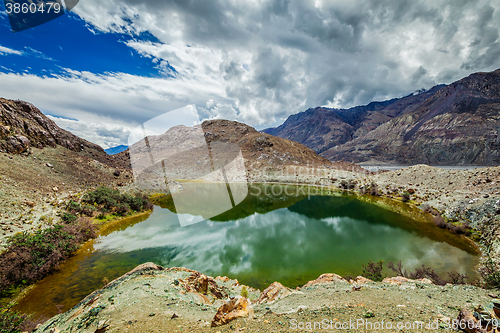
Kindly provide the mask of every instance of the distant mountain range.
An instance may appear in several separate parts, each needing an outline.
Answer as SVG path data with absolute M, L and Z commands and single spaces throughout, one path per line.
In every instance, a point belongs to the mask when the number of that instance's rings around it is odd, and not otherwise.
M 130 169 L 130 151 L 128 146 L 122 145 L 104 150 L 99 146 L 76 136 L 70 132 L 60 128 L 33 105 L 23 101 L 0 98 L 0 152 L 28 156 L 34 148 L 43 149 L 47 147 L 57 148 L 59 160 L 62 164 L 74 165 L 79 163 L 72 157 L 64 157 L 71 151 L 77 154 L 78 158 L 94 160 L 113 168 Z M 227 145 L 232 144 L 240 150 L 246 162 L 250 163 L 254 169 L 258 169 L 264 166 L 269 167 L 287 165 L 318 165 L 341 169 L 352 169 L 357 167 L 339 163 L 333 163 L 318 155 L 311 149 L 289 140 L 259 132 L 246 124 L 225 120 L 212 120 L 203 122 L 201 126 L 203 133 L 201 138 L 206 145 L 210 144 L 218 153 L 232 153 L 224 150 Z M 162 151 L 163 156 L 175 157 L 177 153 L 183 158 L 169 158 L 166 163 L 174 169 L 184 171 L 200 169 L 205 157 L 206 150 L 203 145 L 197 149 L 193 149 L 189 133 L 195 129 L 182 126 L 177 126 L 167 130 L 163 135 L 148 137 L 149 143 Z M 216 150 L 218 144 L 223 145 L 223 149 Z M 196 135 L 195 140 L 201 139 Z
M 296 141 L 312 149 L 324 157 L 334 161 L 342 160 L 351 162 L 409 164 L 423 163 L 433 165 L 498 165 L 500 161 L 500 69 L 489 73 L 476 73 L 449 85 L 438 85 L 429 90 L 382 102 L 373 102 L 367 105 L 346 109 L 338 109 L 318 107 L 290 116 L 281 126 L 262 130 L 266 133 Z
M 112 155 L 117 154 L 126 150 L 127 150 L 128 146 L 126 145 L 119 145 L 117 146 L 105 149 L 104 150 L 108 155 Z

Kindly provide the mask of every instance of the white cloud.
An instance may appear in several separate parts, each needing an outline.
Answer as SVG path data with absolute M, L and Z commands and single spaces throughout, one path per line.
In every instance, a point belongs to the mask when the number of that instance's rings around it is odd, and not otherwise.
M 77 119 L 76 121 L 59 118 L 54 119 L 60 126 L 88 140 L 104 146 L 110 146 L 114 144 L 125 144 L 129 132 L 140 124 L 154 117 L 190 104 L 205 106 L 208 100 L 224 92 L 212 82 L 204 82 L 205 78 L 194 80 L 183 78 L 170 79 L 142 77 L 123 73 L 100 75 L 87 72 L 78 72 L 67 69 L 66 75 L 60 75 L 56 77 L 40 77 L 28 74 L 0 73 L 0 85 L 2 93 L 2 97 L 29 101 L 46 113 L 56 116 Z M 110 132 L 102 137 L 96 134 L 105 133 L 105 129 Z M 221 108 L 227 108 L 225 104 L 221 104 Z M 214 104 L 215 110 L 219 104 Z
M 184 77 L 203 78 L 225 89 L 225 96 L 238 112 L 238 118 L 254 125 L 272 123 L 275 119 L 318 105 L 346 107 L 377 100 L 401 96 L 420 88 L 453 81 L 479 70 L 493 70 L 500 66 L 500 42 L 497 37 L 500 26 L 500 3 L 489 0 L 455 2 L 447 0 L 429 1 L 389 0 L 374 2 L 364 0 L 348 1 L 301 1 L 297 0 L 239 1 L 226 0 L 185 2 L 152 0 L 147 2 L 128 0 L 117 3 L 112 0 L 89 0 L 79 5 L 74 11 L 97 29 L 107 32 L 134 32 L 149 31 L 164 44 L 156 44 L 140 41 L 127 44 L 144 55 L 155 58 L 159 63 L 168 61 Z
M 23 53 L 24 52 L 8 48 L 0 45 L 0 54 L 11 54 L 22 55 Z
M 56 122 L 58 126 L 67 130 L 80 137 L 83 137 L 87 140 L 95 143 L 106 149 L 107 148 L 114 147 L 125 143 L 131 130 L 128 124 L 124 124 L 106 119 L 99 119 L 99 122 L 75 120 L 47 115 L 48 118 Z
M 33 75 L 0 74 L 0 90 L 5 97 L 25 99 L 53 114 L 79 119 L 79 126 L 89 126 L 87 138 L 94 137 L 92 129 L 99 122 L 109 129 L 117 122 L 130 129 L 164 112 L 192 104 L 198 105 L 201 117 L 235 119 L 261 128 L 285 119 L 288 115 L 321 105 L 347 107 L 402 96 L 421 88 L 429 88 L 436 84 L 452 82 L 477 71 L 489 71 L 500 67 L 500 2 L 492 0 L 463 1 L 443 0 L 384 0 L 375 2 L 366 0 L 342 1 L 263 0 L 255 1 L 219 0 L 206 1 L 158 0 L 141 1 L 130 0 L 87 0 L 79 3 L 73 11 L 87 22 L 89 28 L 96 33 L 124 33 L 134 35 L 137 39 L 126 43 L 130 48 L 151 59 L 165 75 L 158 78 L 141 77 L 123 73 L 100 75 L 69 70 L 58 77 L 37 77 Z M 138 39 L 136 34 L 147 31 L 161 42 L 155 43 Z M 0 52 L 18 52 L 1 46 Z

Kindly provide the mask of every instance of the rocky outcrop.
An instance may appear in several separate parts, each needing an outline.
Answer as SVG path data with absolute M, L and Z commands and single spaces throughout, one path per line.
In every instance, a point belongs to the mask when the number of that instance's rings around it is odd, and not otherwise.
M 263 132 L 298 142 L 312 149 L 318 153 L 326 150 L 331 147 L 345 143 L 351 140 L 355 130 L 353 126 L 348 123 L 340 116 L 328 108 L 318 107 L 320 108 L 310 109 L 305 111 L 291 116 L 280 126 L 276 128 L 271 128 L 263 130 Z
M 228 296 L 227 292 L 218 286 L 217 282 L 212 278 L 198 272 L 193 272 L 193 274 L 186 279 L 178 281 L 183 283 L 186 290 L 190 292 L 197 292 L 201 294 L 206 295 L 210 294 L 217 299 L 222 299 Z
M 31 104 L 23 101 L 16 101 L 4 99 L 0 99 L 0 149 L 12 153 L 21 153 L 25 151 L 30 147 L 42 148 L 45 147 L 53 147 L 59 145 L 74 151 L 79 151 L 86 149 L 102 150 L 102 148 L 78 137 L 60 128 L 51 120 L 46 117 L 41 111 Z
M 283 286 L 281 283 L 277 282 L 273 282 L 272 284 L 261 293 L 259 297 L 255 302 L 255 304 L 270 303 L 288 296 L 292 293 L 291 289 Z
M 324 274 L 294 292 L 275 281 L 262 293 L 248 287 L 248 295 L 242 295 L 242 287 L 234 280 L 223 277 L 212 278 L 186 268 L 163 268 L 152 263 L 142 265 L 91 294 L 73 308 L 50 319 L 38 327 L 37 332 L 76 332 L 89 333 L 110 331 L 125 332 L 143 332 L 160 329 L 166 332 L 213 332 L 217 330 L 255 332 L 290 331 L 303 328 L 295 324 L 304 321 L 304 329 L 309 330 L 306 322 L 320 322 L 326 315 L 336 319 L 332 323 L 354 321 L 375 316 L 377 320 L 389 322 L 403 315 L 408 322 L 420 322 L 420 329 L 438 329 L 438 324 L 446 325 L 451 324 L 451 318 L 457 318 L 458 310 L 463 308 L 459 318 L 476 318 L 495 318 L 496 299 L 490 307 L 491 297 L 486 290 L 468 285 L 455 285 L 437 286 L 433 284 L 420 283 L 418 288 L 412 288 L 414 281 L 401 281 L 402 286 L 384 282 L 371 282 L 358 277 L 357 281 L 365 287 L 352 290 L 353 286 L 335 274 Z M 205 304 L 197 290 L 205 292 L 206 281 L 212 281 L 228 292 L 228 298 Z M 470 299 L 474 299 L 474 304 L 489 304 L 482 307 L 471 308 Z M 190 286 L 186 288 L 185 281 L 189 281 Z M 332 331 L 336 326 L 328 326 Z
M 432 281 L 426 278 L 419 279 L 415 280 L 400 276 L 396 276 L 398 277 L 384 278 L 382 282 L 385 283 L 397 285 L 401 285 L 404 283 L 419 283 L 432 284 Z
M 304 287 L 309 287 L 315 285 L 325 284 L 336 283 L 340 282 L 343 283 L 347 283 L 349 282 L 339 275 L 332 273 L 326 273 L 321 275 L 316 279 L 308 282 Z
M 400 164 L 415 164 L 422 163 L 432 165 L 497 165 L 500 161 L 500 70 L 489 73 L 477 73 L 443 88 L 414 108 L 412 112 L 406 113 L 381 125 L 372 131 L 343 145 L 337 146 L 325 151 L 322 155 L 332 160 L 347 159 L 353 162 L 361 162 L 371 160 L 375 160 Z
M 213 319 L 211 323 L 211 327 L 215 327 L 223 325 L 237 318 L 249 316 L 251 317 L 253 314 L 253 308 L 250 302 L 246 297 L 240 296 L 233 296 L 226 301 L 218 310 Z
M 40 148 L 61 146 L 70 150 L 81 153 L 102 163 L 112 166 L 127 167 L 122 163 L 107 155 L 101 147 L 76 136 L 69 132 L 60 128 L 51 120 L 44 115 L 40 110 L 30 103 L 18 100 L 17 101 L 0 98 L 0 152 L 5 152 L 13 154 L 29 153 L 29 148 Z

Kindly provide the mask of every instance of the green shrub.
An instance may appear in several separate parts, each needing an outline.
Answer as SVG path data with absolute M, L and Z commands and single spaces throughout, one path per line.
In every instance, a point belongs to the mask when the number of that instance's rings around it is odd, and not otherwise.
M 55 269 L 59 263 L 68 258 L 72 252 L 78 248 L 79 244 L 91 238 L 96 236 L 96 228 L 89 219 L 80 218 L 72 224 L 56 225 L 46 229 L 34 231 L 33 233 L 24 232 L 16 234 L 8 239 L 6 251 L 0 254 L 0 291 L 4 291 L 5 289 L 22 281 L 33 282 L 41 278 Z
M 34 320 L 32 316 L 24 315 L 12 310 L 12 306 L 0 306 L 0 333 L 12 333 L 29 332 L 33 332 L 38 324 L 42 324 L 50 318 L 42 316 Z
M 66 207 L 66 210 L 73 213 L 74 215 L 74 212 L 79 212 L 81 209 L 81 205 L 78 203 L 72 200 L 70 200 Z
M 0 333 L 19 333 L 23 331 L 23 323 L 27 317 L 26 315 L 22 315 L 16 312 L 12 311 L 10 307 L 0 307 Z
M 116 206 L 116 213 L 122 216 L 126 216 L 130 211 L 130 206 L 126 203 L 121 203 Z
M 246 287 L 247 286 L 243 286 L 241 292 L 241 296 L 247 298 L 248 298 L 248 291 Z
M 498 264 L 494 262 L 489 254 L 484 261 L 482 267 L 478 270 L 484 280 L 486 288 L 500 288 L 500 269 Z
M 63 212 L 61 217 L 64 222 L 68 224 L 74 222 L 77 218 L 76 216 L 72 214 L 67 212 Z
M 370 260 L 369 260 L 368 264 L 364 265 L 362 265 L 363 267 L 363 271 L 362 276 L 369 279 L 374 281 L 379 282 L 383 280 L 382 272 L 383 268 L 383 260 L 381 260 L 375 263 Z
M 138 195 L 133 196 L 128 194 L 122 194 L 117 190 L 104 187 L 99 187 L 99 188 L 84 195 L 81 202 L 87 203 L 83 207 L 97 206 L 102 213 L 114 212 L 119 215 L 125 216 L 131 211 L 140 211 L 147 210 L 152 208 L 152 204 L 146 196 Z M 92 211 L 93 214 L 96 211 Z

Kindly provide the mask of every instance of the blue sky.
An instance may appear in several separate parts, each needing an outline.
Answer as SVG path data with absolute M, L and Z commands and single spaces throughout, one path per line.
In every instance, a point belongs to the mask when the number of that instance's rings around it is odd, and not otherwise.
M 128 135 L 133 128 L 163 113 L 192 104 L 196 105 L 200 119 L 223 118 L 241 121 L 260 129 L 281 124 L 289 115 L 317 106 L 346 107 L 402 96 L 419 89 L 452 82 L 477 71 L 490 71 L 500 67 L 500 4 L 494 0 L 461 1 L 389 0 L 376 2 L 365 0 L 264 0 L 260 1 L 204 0 L 183 1 L 179 0 L 85 0 L 79 2 L 72 12 L 48 23 L 17 33 L 11 32 L 5 9 L 0 3 L 0 97 L 28 100 L 54 119 L 58 125 L 105 147 L 126 143 Z
M 0 71 L 6 73 L 12 72 L 17 73 L 28 72 L 35 75 L 65 75 L 64 67 L 77 71 L 87 71 L 97 74 L 103 74 L 111 72 L 124 72 L 134 75 L 153 77 L 162 77 L 166 75 L 175 75 L 175 70 L 172 68 L 170 73 L 159 69 L 152 59 L 143 56 L 125 44 L 134 40 L 150 41 L 155 43 L 159 42 L 155 37 L 145 31 L 139 35 L 115 34 L 104 33 L 90 29 L 84 20 L 72 12 L 38 27 L 15 33 L 11 33 L 8 18 L 4 15 L 0 16 L 0 27 L 1 45 L 20 52 L 21 54 L 6 54 L 2 59 L 2 66 Z

